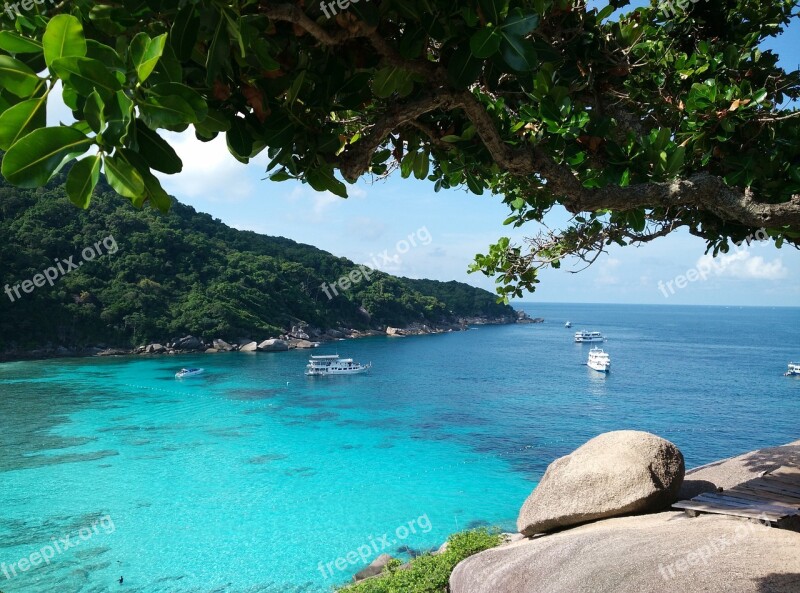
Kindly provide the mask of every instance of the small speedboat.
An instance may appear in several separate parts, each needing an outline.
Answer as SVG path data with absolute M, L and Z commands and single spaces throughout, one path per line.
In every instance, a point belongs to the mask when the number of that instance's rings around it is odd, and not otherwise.
M 611 362 L 609 354 L 604 352 L 602 349 L 595 347 L 590 351 L 587 364 L 590 368 L 599 372 L 607 373 L 610 372 Z
M 179 379 L 200 375 L 204 373 L 204 369 L 200 368 L 184 368 L 176 373 L 175 377 Z
M 568 320 L 565 324 L 565 328 L 570 328 L 572 327 L 572 323 L 569 321 Z
M 794 363 L 790 362 L 788 365 L 788 369 L 784 376 L 800 376 L 800 363 Z

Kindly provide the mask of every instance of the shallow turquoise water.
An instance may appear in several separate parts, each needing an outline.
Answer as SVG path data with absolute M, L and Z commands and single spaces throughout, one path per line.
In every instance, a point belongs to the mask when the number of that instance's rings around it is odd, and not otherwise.
M 315 354 L 340 352 L 375 365 L 369 376 L 306 379 L 302 374 L 308 352 L 249 355 L 239 353 L 177 357 L 66 360 L 0 364 L 0 591 L 17 592 L 126 590 L 144 593 L 320 592 L 346 580 L 379 552 L 401 555 L 438 546 L 453 531 L 485 523 L 511 529 L 520 506 L 549 462 L 603 431 L 624 428 L 649 430 L 677 442 L 692 466 L 750 449 L 800 439 L 800 380 L 780 376 L 789 360 L 800 359 L 800 309 L 760 309 L 560 305 L 538 305 L 527 310 L 548 320 L 544 325 L 488 327 L 446 335 L 399 339 L 378 338 L 324 345 Z M 603 330 L 614 364 L 607 378 L 583 366 L 589 346 L 573 344 L 570 334 L 581 328 Z M 73 547 L 22 573 L 17 563 L 68 534 Z M 182 366 L 205 366 L 207 375 L 177 382 L 172 375 Z

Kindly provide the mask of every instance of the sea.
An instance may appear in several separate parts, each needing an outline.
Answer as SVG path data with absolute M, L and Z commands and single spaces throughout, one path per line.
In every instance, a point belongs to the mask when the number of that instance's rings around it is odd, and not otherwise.
M 691 468 L 753 449 L 800 440 L 800 378 L 783 376 L 789 361 L 800 359 L 800 308 L 766 308 L 536 304 L 520 306 L 544 324 L 471 327 L 469 331 L 405 338 L 379 337 L 323 344 L 312 354 L 339 354 L 373 366 L 366 375 L 310 378 L 303 375 L 310 351 L 64 359 L 0 364 L 0 591 L 11 593 L 128 591 L 142 593 L 323 593 L 345 583 L 382 552 L 404 559 L 439 547 L 453 533 L 478 526 L 513 531 L 520 507 L 550 463 L 602 432 L 623 429 L 650 431 L 677 444 Z M 603 331 L 613 368 L 607 376 L 584 366 L 591 346 L 573 342 L 575 330 Z M 175 371 L 192 366 L 206 369 L 202 376 L 177 381 Z

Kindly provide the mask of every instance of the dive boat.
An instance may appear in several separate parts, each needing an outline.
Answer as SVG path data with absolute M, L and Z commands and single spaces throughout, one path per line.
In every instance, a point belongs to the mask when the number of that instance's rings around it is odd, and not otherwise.
M 592 369 L 601 372 L 606 373 L 610 372 L 611 362 L 609 354 L 604 352 L 602 349 L 595 347 L 590 350 L 587 365 Z
M 589 332 L 585 330 L 575 333 L 575 342 L 578 343 L 604 342 L 605 340 L 604 336 L 599 332 Z
M 175 377 L 180 379 L 187 377 L 196 376 L 204 373 L 204 369 L 200 368 L 185 368 L 180 370 L 180 371 L 176 373 Z
M 365 372 L 371 368 L 371 364 L 363 365 L 354 361 L 352 358 L 340 358 L 339 355 L 323 355 L 319 356 L 311 356 L 309 362 L 306 367 L 305 375 L 310 376 L 343 375 L 357 374 Z
M 788 365 L 788 369 L 784 376 L 800 376 L 800 363 L 794 363 L 790 362 Z

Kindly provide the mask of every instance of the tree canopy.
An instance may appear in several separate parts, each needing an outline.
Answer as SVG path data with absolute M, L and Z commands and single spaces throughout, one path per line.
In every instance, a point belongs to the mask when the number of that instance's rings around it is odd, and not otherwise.
M 23 189 L 42 186 L 61 168 L 79 158 L 67 175 L 66 191 L 75 204 L 86 209 L 101 172 L 114 189 L 137 205 L 167 210 L 171 203 L 152 171 L 179 174 L 182 160 L 158 132 L 192 130 L 204 142 L 224 133 L 231 155 L 244 163 L 266 149 L 272 181 L 296 179 L 345 198 L 349 182 L 393 173 L 432 181 L 436 190 L 464 186 L 476 194 L 495 193 L 510 207 L 509 226 L 539 221 L 558 204 L 574 215 L 564 229 L 537 234 L 523 247 L 503 239 L 477 258 L 472 269 L 498 276 L 498 292 L 508 298 L 534 287 L 538 269 L 574 254 L 590 262 L 609 245 L 647 242 L 683 228 L 704 239 L 715 254 L 763 229 L 778 245 L 800 245 L 800 114 L 794 105 L 800 94 L 800 71 L 786 72 L 762 45 L 798 17 L 798 0 L 682 0 L 636 9 L 615 17 L 630 2 L 617 0 L 597 11 L 581 0 L 338 0 L 334 2 L 149 0 L 103 3 L 69 0 L 55 4 L 26 0 L 6 6 L 0 33 L 0 141 L 3 177 Z M 46 127 L 45 106 L 57 82 L 77 124 Z

